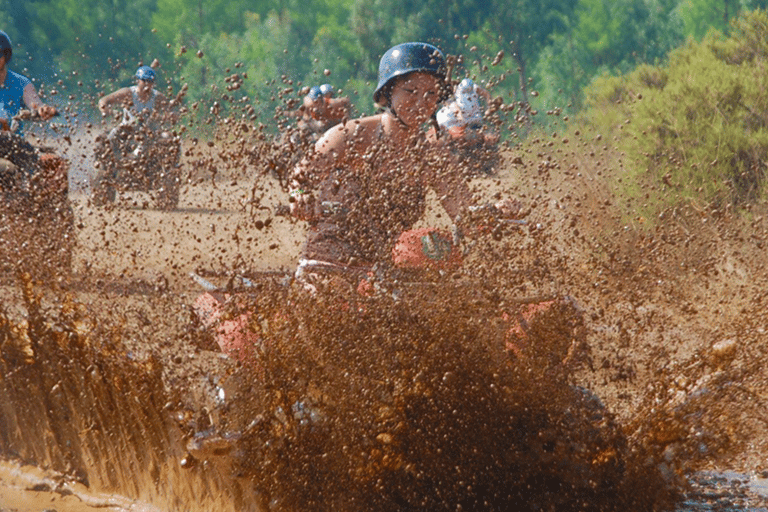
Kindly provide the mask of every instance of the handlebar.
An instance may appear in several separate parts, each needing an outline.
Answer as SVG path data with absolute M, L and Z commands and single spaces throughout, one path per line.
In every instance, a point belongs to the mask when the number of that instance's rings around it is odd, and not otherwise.
M 21 109 L 14 117 L 13 115 L 12 121 L 38 121 L 42 120 L 42 119 L 37 110 Z M 60 111 L 56 110 L 52 117 L 60 117 Z
M 21 110 L 9 120 L 0 118 L 0 130 L 14 132 L 21 121 L 31 121 L 35 122 L 45 120 L 39 115 L 38 111 L 34 110 L 23 109 Z M 61 115 L 57 109 L 52 116 L 57 117 Z

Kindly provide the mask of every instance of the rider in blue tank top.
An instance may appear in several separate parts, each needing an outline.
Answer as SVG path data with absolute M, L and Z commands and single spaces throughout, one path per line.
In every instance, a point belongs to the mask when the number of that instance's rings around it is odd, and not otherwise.
M 0 119 L 6 120 L 7 122 L 17 115 L 21 109 L 26 108 L 23 97 L 24 95 L 24 88 L 32 82 L 28 78 L 12 71 L 8 69 L 4 83 L 0 87 Z M 16 133 L 21 133 L 20 125 Z
M 19 167 L 31 173 L 37 164 L 37 154 L 33 147 L 21 137 L 23 135 L 21 123 L 14 125 L 13 118 L 23 109 L 31 110 L 41 118 L 47 120 L 53 117 L 57 112 L 55 107 L 46 104 L 40 99 L 34 86 L 28 78 L 8 69 L 8 64 L 12 58 L 12 45 L 9 37 L 4 31 L 0 30 L 0 136 L 0 157 L 9 160 Z

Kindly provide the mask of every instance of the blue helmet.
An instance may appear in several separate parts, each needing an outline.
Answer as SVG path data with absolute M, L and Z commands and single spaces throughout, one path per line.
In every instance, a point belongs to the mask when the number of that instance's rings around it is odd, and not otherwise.
M 327 83 L 320 86 L 320 91 L 323 96 L 331 98 L 334 94 L 334 89 L 332 85 L 328 83 Z
M 373 96 L 374 102 L 384 107 L 389 106 L 389 87 L 395 78 L 413 72 L 425 72 L 444 80 L 447 72 L 446 60 L 442 52 L 436 47 L 428 43 L 416 42 L 400 44 L 391 48 L 382 56 L 379 66 L 379 81 Z M 385 100 L 382 104 L 381 97 L 383 93 Z
M 8 35 L 4 31 L 0 30 L 0 50 L 5 58 L 6 63 L 10 62 L 12 57 L 12 46 L 11 41 Z
M 307 96 L 312 100 L 314 101 L 318 99 L 323 96 L 322 92 L 321 87 L 317 86 L 314 86 L 310 88 L 310 89 Z
M 154 70 L 149 66 L 144 65 L 138 68 L 135 74 L 135 78 L 139 80 L 155 82 L 156 78 L 156 74 Z

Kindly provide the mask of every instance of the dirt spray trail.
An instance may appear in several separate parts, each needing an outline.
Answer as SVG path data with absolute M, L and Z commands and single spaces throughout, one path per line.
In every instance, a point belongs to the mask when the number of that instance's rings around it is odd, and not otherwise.
M 0 318 L 0 453 L 11 469 L 32 465 L 47 471 L 35 480 L 12 476 L 9 484 L 46 493 L 60 511 L 73 496 L 83 507 L 110 505 L 119 510 L 456 510 L 556 509 L 585 510 L 707 509 L 708 501 L 736 509 L 743 498 L 753 507 L 765 506 L 755 488 L 728 483 L 722 501 L 715 492 L 722 481 L 698 476 L 689 492 L 684 484 L 691 471 L 731 469 L 759 486 L 766 452 L 766 297 L 765 214 L 758 205 L 746 221 L 726 210 L 673 209 L 651 232 L 626 223 L 613 207 L 619 200 L 603 178 L 589 141 L 534 141 L 508 152 L 496 175 L 472 179 L 480 199 L 501 193 L 519 198 L 530 212 L 526 228 L 497 226 L 475 241 L 463 271 L 440 280 L 440 294 L 429 287 L 399 301 L 363 299 L 333 293 L 310 302 L 299 290 L 266 279 L 257 293 L 245 294 L 246 308 L 260 313 L 252 328 L 262 336 L 264 361 L 255 366 L 223 357 L 195 323 L 189 307 L 199 291 L 187 273 L 206 269 L 221 286 L 238 273 L 293 267 L 304 226 L 274 215 L 286 194 L 267 170 L 274 161 L 266 148 L 257 167 L 222 143 L 216 174 L 207 170 L 215 155 L 203 143 L 190 148 L 180 208 L 172 212 L 153 211 L 141 193 L 125 193 L 114 208 L 94 208 L 84 193 L 73 193 L 78 229 L 74 276 L 45 281 L 30 267 L 6 274 Z M 542 369 L 547 350 L 537 353 L 537 363 L 510 360 L 504 353 L 499 320 L 518 297 L 537 295 L 571 296 L 581 309 L 587 352 L 574 367 Z M 446 215 L 437 208 L 420 225 L 446 224 Z

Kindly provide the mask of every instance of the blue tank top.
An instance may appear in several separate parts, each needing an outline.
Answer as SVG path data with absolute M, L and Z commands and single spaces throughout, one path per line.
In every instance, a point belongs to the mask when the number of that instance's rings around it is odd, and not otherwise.
M 151 116 L 155 108 L 156 99 L 158 92 L 152 88 L 150 96 L 147 101 L 143 102 L 139 98 L 136 86 L 131 86 L 133 109 L 136 115 L 142 117 L 145 122 L 148 122 L 148 127 L 153 130 L 159 129 L 159 121 Z
M 28 78 L 12 71 L 8 69 L 5 81 L 0 87 L 0 118 L 6 119 L 10 123 L 12 118 L 19 113 L 19 110 L 27 108 L 23 100 L 23 91 L 27 84 L 32 83 Z M 16 132 L 21 134 L 21 122 Z

